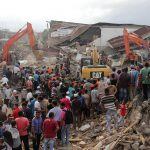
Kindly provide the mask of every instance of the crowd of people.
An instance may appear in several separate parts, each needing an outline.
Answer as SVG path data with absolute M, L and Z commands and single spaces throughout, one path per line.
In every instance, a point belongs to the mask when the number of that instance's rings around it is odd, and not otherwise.
M 48 149 L 52 150 L 56 146 L 64 146 L 69 145 L 70 132 L 72 131 L 77 136 L 79 128 L 81 127 L 85 120 L 101 117 L 101 115 L 106 114 L 106 129 L 110 135 L 112 132 L 112 118 L 114 121 L 114 129 L 118 130 L 120 126 L 124 126 L 125 124 L 124 118 L 127 111 L 127 105 L 129 101 L 132 101 L 136 94 L 142 94 L 144 100 L 148 100 L 150 84 L 150 70 L 149 63 L 145 63 L 145 66 L 135 66 L 131 65 L 130 67 L 116 70 L 116 68 L 112 68 L 112 72 L 109 76 L 102 79 L 85 79 L 77 78 L 70 74 L 70 70 L 63 65 L 57 66 L 53 69 L 44 66 L 35 68 L 29 67 L 22 67 L 17 63 L 12 70 L 9 68 L 5 67 L 3 71 L 3 76 L 1 80 L 1 99 L 2 97 L 0 108 L 0 149 L 3 150 L 8 149 L 21 150 L 23 146 L 25 150 L 33 149 L 38 150 L 41 146 L 44 150 Z M 32 149 L 29 143 L 32 143 Z

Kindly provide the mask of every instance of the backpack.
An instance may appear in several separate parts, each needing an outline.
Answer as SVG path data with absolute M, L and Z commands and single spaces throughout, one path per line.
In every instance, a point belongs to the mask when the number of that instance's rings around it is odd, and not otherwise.
M 66 124 L 72 124 L 73 122 L 73 115 L 71 111 L 69 110 L 63 110 L 65 113 L 65 121 L 64 119 L 65 123 Z

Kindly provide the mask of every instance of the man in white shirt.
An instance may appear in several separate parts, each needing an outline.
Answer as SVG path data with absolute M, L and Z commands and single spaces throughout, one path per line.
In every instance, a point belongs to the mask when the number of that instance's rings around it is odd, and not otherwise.
M 27 95 L 26 100 L 29 102 L 32 97 L 33 99 L 33 95 L 31 91 L 32 90 L 28 90 L 28 91 Z
M 54 120 L 60 122 L 61 120 L 61 115 L 62 111 L 60 107 L 58 105 L 57 101 L 53 101 L 52 104 L 54 108 L 51 109 L 48 113 L 46 117 L 48 117 L 50 112 L 53 112 L 54 114 Z
M 18 74 L 16 73 L 20 72 L 20 68 L 16 66 L 15 65 L 13 70 L 14 74 Z
M 6 89 L 4 90 L 5 98 L 5 99 L 9 99 L 10 101 L 12 94 L 12 89 L 8 86 L 10 85 L 6 85 Z
M 41 103 L 40 102 L 44 99 L 42 97 L 38 97 L 38 100 L 35 101 L 34 106 L 34 113 L 35 115 L 36 111 L 41 111 Z
M 1 80 L 2 84 L 7 84 L 9 80 L 8 79 L 5 74 L 4 76 L 3 74 L 3 78 Z
M 68 90 L 66 93 L 66 98 L 70 100 L 69 94 L 70 94 Z

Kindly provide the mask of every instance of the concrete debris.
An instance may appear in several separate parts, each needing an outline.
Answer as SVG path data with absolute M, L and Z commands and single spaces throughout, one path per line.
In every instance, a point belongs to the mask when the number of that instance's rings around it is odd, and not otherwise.
M 83 132 L 84 132 L 88 130 L 88 128 L 89 130 L 91 126 L 89 125 L 91 124 L 86 124 L 82 126 L 80 126 L 82 127 L 78 129 Z
M 73 150 L 82 150 L 82 148 L 80 146 L 76 145 L 72 145 Z
M 80 147 L 82 147 L 83 148 L 86 144 L 84 141 L 82 141 L 79 143 Z
M 136 143 L 132 144 L 132 149 L 134 150 L 138 150 L 139 148 L 139 144 L 140 146 L 139 142 L 134 142 Z
M 95 138 L 100 134 L 98 133 L 92 133 L 90 136 L 90 138 Z
M 145 136 L 146 135 L 150 136 L 150 128 L 148 127 L 144 128 L 143 128 L 142 132 Z
M 138 150 L 145 150 L 150 149 L 150 129 L 149 125 L 150 115 L 150 103 L 146 102 L 144 102 L 139 105 L 139 102 L 136 101 L 141 101 L 141 97 L 140 96 L 136 96 L 134 100 L 129 104 L 130 106 L 128 109 L 128 113 L 126 117 L 126 122 L 125 126 L 121 127 L 117 131 L 113 129 L 111 134 L 106 132 L 106 125 L 105 118 L 103 115 L 100 119 L 98 118 L 89 120 L 85 125 L 81 126 L 78 133 L 78 137 L 75 139 L 69 140 L 77 146 L 79 146 L 78 148 L 73 146 L 73 150 L 77 148 L 77 149 L 90 150 L 114 150 L 118 149 L 123 150 L 131 150 L 129 149 Z
M 138 148 L 141 150 L 146 150 L 146 146 L 144 145 L 142 145 Z
M 69 139 L 70 142 L 78 142 L 82 141 L 82 139 L 76 138 L 74 139 Z
M 102 129 L 100 126 L 94 129 L 94 133 L 99 133 Z

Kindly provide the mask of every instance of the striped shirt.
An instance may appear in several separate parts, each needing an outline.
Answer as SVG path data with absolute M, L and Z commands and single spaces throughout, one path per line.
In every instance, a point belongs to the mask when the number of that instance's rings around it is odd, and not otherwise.
M 107 95 L 106 97 L 106 95 L 101 98 L 101 103 L 104 105 L 105 109 L 106 109 L 109 110 L 107 109 L 116 110 L 115 102 L 115 98 L 114 95 Z

